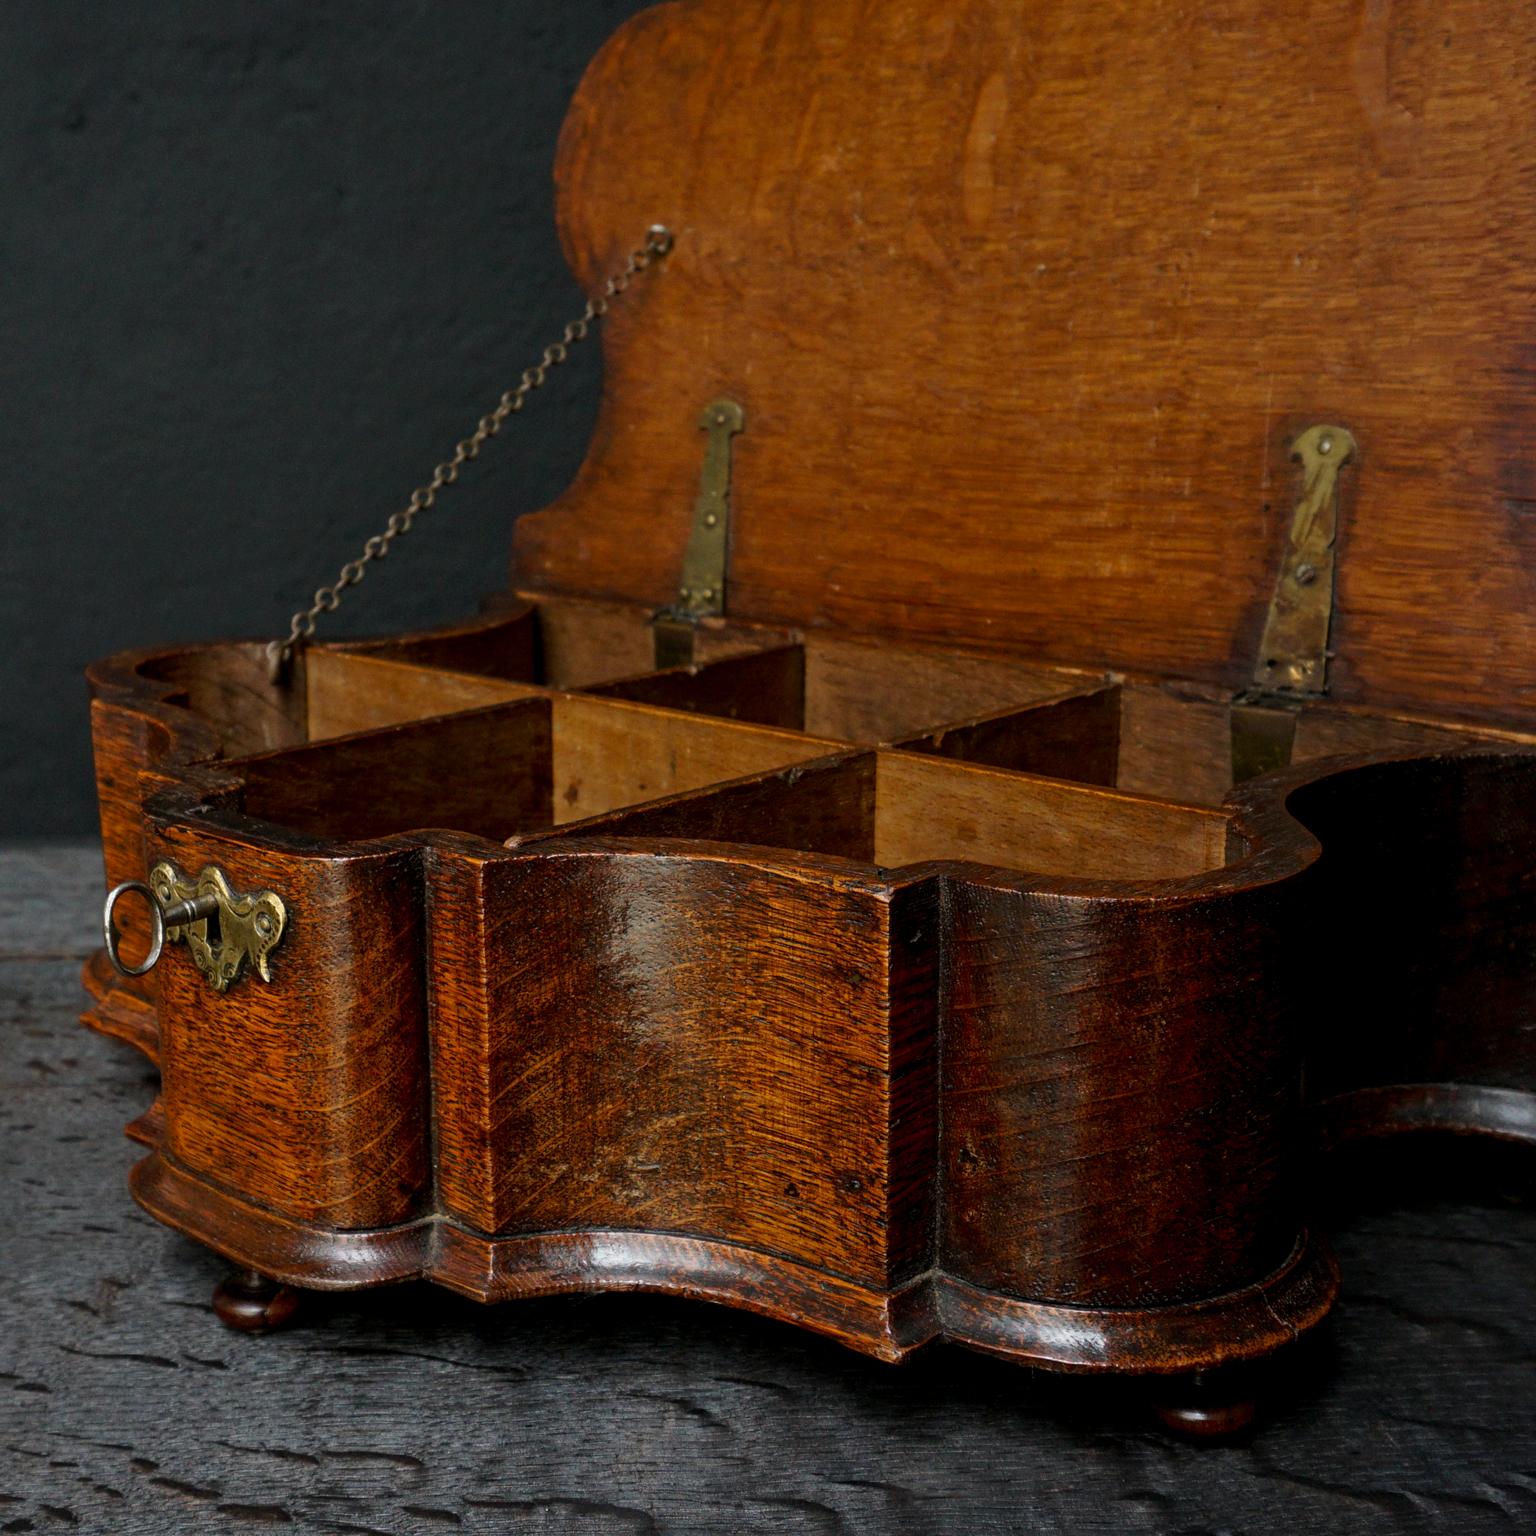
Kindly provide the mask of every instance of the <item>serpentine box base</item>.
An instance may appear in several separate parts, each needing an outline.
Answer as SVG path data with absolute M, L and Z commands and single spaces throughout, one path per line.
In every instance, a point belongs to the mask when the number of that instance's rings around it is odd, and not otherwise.
M 1163 799 L 1141 783 L 1198 742 L 1208 710 L 1149 682 L 1088 677 L 1002 657 L 713 625 L 704 634 L 715 660 L 626 680 L 592 675 L 648 640 L 647 612 L 549 600 L 434 636 L 307 652 L 297 675 L 269 684 L 256 646 L 120 657 L 92 674 L 109 880 L 154 867 L 221 871 L 235 892 L 275 892 L 287 916 L 264 982 L 252 967 L 221 991 L 174 941 L 150 976 L 128 982 L 92 961 L 93 1025 L 137 1043 L 161 1064 L 162 1099 L 132 1130 L 151 1149 L 132 1179 L 144 1208 L 241 1265 L 294 1285 L 327 1290 L 424 1277 L 484 1301 L 564 1291 L 649 1288 L 726 1301 L 799 1322 L 889 1361 L 938 1336 L 1053 1369 L 1183 1373 L 1269 1355 L 1323 1319 L 1337 1287 L 1326 1245 L 1306 1228 L 1307 1083 L 1341 1133 L 1441 1127 L 1529 1136 L 1518 1006 L 1536 980 L 1536 761 L 1513 741 L 1319 706 L 1303 735 L 1431 733 L 1441 749 L 1419 757 L 1304 765 L 1229 793 L 1218 807 Z M 1318 937 L 1348 910 L 1373 1009 L 1319 951 Z M 918 721 L 935 696 L 986 723 Z M 1019 771 L 1054 753 L 1057 777 Z M 901 744 L 849 741 L 865 726 Z

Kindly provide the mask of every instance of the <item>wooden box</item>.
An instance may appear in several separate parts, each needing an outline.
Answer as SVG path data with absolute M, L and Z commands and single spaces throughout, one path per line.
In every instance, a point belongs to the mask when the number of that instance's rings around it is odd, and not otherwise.
M 1536 235 L 1536 12 L 1467 0 L 1410 6 L 1224 4 L 1199 15 L 1169 1 L 1038 5 L 682 0 L 629 22 L 587 73 L 559 150 L 560 226 L 573 269 L 592 292 L 656 220 L 675 236 L 608 319 L 604 410 L 584 469 L 561 502 L 518 523 L 512 589 L 473 623 L 366 644 L 310 644 L 276 681 L 260 643 L 123 655 L 91 672 L 107 883 L 148 880 L 158 901 L 203 900 L 142 979 L 91 962 L 92 1024 L 145 1048 L 164 1074 L 132 1190 L 146 1210 L 253 1272 L 223 1299 L 233 1321 L 274 1323 L 285 1306 L 267 1281 L 325 1290 L 425 1277 L 483 1301 L 563 1291 L 654 1288 L 733 1303 L 812 1327 L 890 1361 L 939 1336 L 1046 1368 L 1175 1377 L 1269 1357 L 1322 1320 L 1337 1286 L 1306 1171 L 1318 1140 L 1431 1132 L 1536 1139 L 1536 503 L 1531 241 Z M 150 908 L 119 904 L 125 950 L 149 942 Z

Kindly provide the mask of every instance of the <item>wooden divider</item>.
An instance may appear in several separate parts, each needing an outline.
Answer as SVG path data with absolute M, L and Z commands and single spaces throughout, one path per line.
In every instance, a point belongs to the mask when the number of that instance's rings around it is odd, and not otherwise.
M 1227 819 L 1221 812 L 1135 797 L 1100 788 L 899 752 L 880 753 L 876 814 L 876 862 L 889 868 L 930 860 L 960 859 L 1047 875 L 1107 879 L 1151 879 L 1183 876 L 1221 867 L 1225 863 Z
M 538 692 L 533 696 L 324 739 L 230 763 L 245 783 L 244 808 L 249 815 L 321 837 L 363 838 L 434 826 L 500 839 L 825 756 L 836 748 L 798 733 L 582 695 Z M 379 706 L 382 712 L 416 709 L 422 701 L 410 692 L 421 669 L 374 662 L 401 686 Z M 452 694 L 464 699 L 518 686 L 487 679 L 453 679 Z
M 312 742 L 543 695 L 546 691 L 537 685 L 316 648 L 306 656 L 308 737 Z
M 552 715 L 550 699 L 538 697 L 345 736 L 236 761 L 229 766 L 244 782 L 243 808 L 248 815 L 328 840 L 361 839 L 428 827 L 451 829 L 497 839 L 552 822 Z
M 1032 774 L 1108 786 L 1115 786 L 1118 771 L 1121 713 L 1119 685 L 1074 691 L 1027 707 L 993 712 L 952 725 L 944 725 L 893 744 L 906 750 Z
M 806 660 L 805 728 L 813 734 L 868 745 L 882 744 L 921 733 L 943 724 L 1058 697 L 1066 690 L 1103 681 L 1095 674 L 995 657 L 875 643 L 810 631 L 804 637 Z
M 1114 791 L 897 751 L 853 752 L 583 819 L 560 819 L 558 825 L 511 840 L 516 847 L 551 837 L 587 836 L 698 839 L 847 858 L 891 869 L 929 861 L 966 861 L 1042 875 L 1112 879 L 1175 878 L 1218 868 L 1226 861 L 1227 817 L 1219 811 L 1134 797 Z
M 554 696 L 553 811 L 557 824 L 825 756 L 835 747 L 802 734 L 578 694 Z

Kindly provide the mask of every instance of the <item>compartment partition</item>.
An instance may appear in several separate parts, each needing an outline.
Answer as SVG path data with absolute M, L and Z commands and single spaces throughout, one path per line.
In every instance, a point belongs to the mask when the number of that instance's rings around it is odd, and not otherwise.
M 988 713 L 1035 704 L 1103 681 L 1103 674 L 972 653 L 886 644 L 811 631 L 805 635 L 805 729 L 812 734 L 869 745 L 884 744 Z
M 1448 1131 L 1536 1143 L 1530 1020 L 1536 1010 L 1536 735 L 1393 713 L 1536 725 L 1528 266 L 1512 257 L 1536 229 L 1535 9 L 1465 1 L 1395 7 L 1231 5 L 1193 41 L 1171 6 L 1062 6 L 691 3 L 650 10 L 589 71 L 562 138 L 560 232 L 587 289 L 651 216 L 676 217 L 678 238 L 606 330 L 603 422 L 569 491 L 516 526 L 513 593 L 475 622 L 363 644 L 306 646 L 282 669 L 260 643 L 113 658 L 91 672 L 108 882 L 141 881 L 160 863 L 212 887 L 155 974 L 90 968 L 95 1023 L 159 1056 L 164 1095 L 133 1129 L 150 1149 L 132 1179 L 146 1210 L 250 1270 L 219 1305 L 253 1327 L 292 1309 L 271 1282 L 340 1289 L 427 1278 L 478 1299 L 646 1288 L 756 1308 L 893 1360 L 938 1337 L 1059 1370 L 1186 1378 L 1164 1417 L 1202 1435 L 1249 1423 L 1248 1366 L 1291 1347 L 1328 1313 L 1338 1272 L 1311 1223 L 1317 1114 L 1333 1136 Z M 1013 197 L 1037 167 L 1102 169 L 1102 186 Z M 1331 760 L 1230 791 L 1238 763 Z M 1269 717 L 1262 757 L 1234 700 L 1253 684 Z M 1115 150 L 1169 115 L 1185 127 L 1153 154 Z M 655 607 L 672 600 L 662 650 L 694 665 L 659 670 Z
M 873 746 L 921 736 L 943 726 L 1092 692 L 1103 681 L 1081 672 L 951 653 L 884 647 L 823 637 L 808 637 L 803 643 L 766 645 L 684 668 L 642 671 L 575 687 L 444 670 L 383 656 L 316 647 L 307 658 L 307 725 L 311 741 L 551 691 L 574 692 L 796 730 L 828 740 Z
M 578 690 L 409 662 L 354 650 L 315 649 L 307 658 L 307 746 L 244 760 L 250 813 L 320 835 L 363 836 L 434 824 L 517 843 L 562 829 L 639 837 L 693 837 L 833 855 L 889 867 L 941 859 L 1083 878 L 1162 878 L 1221 867 L 1226 857 L 1225 817 L 1214 811 L 1232 788 L 1232 701 L 1205 687 L 1102 677 L 1083 671 L 810 632 L 792 644 L 774 632 L 720 633 L 711 638 L 721 657 L 689 667 L 609 677 Z M 1296 760 L 1344 752 L 1431 750 L 1483 740 L 1528 742 L 1530 738 L 1319 704 L 1298 712 Z M 537 611 L 567 679 L 643 661 L 635 610 L 555 603 Z M 596 649 L 617 625 L 629 638 L 599 668 Z M 576 638 L 577 621 L 597 614 L 591 657 Z
M 541 694 L 514 701 L 324 740 L 231 762 L 230 767 L 243 781 L 243 810 L 250 816 L 318 837 L 355 840 L 433 826 L 498 839 L 827 755 L 829 746 L 799 734 L 581 695 Z
M 929 861 L 962 861 L 1044 875 L 1116 880 L 1176 878 L 1222 867 L 1226 859 L 1228 818 L 1220 811 L 1135 797 L 1100 788 L 892 751 L 852 752 L 741 780 L 736 783 L 525 834 L 508 842 L 518 848 L 554 836 L 698 839 L 855 859 L 887 871 Z

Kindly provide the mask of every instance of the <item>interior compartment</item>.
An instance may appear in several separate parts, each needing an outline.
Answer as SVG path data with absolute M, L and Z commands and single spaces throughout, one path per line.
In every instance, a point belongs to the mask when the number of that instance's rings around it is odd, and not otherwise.
M 222 733 L 226 758 L 239 759 L 247 814 L 326 839 L 365 838 L 434 825 L 507 841 L 619 815 L 629 835 L 690 836 L 827 853 L 891 867 L 933 859 L 962 859 L 1059 875 L 1151 878 L 1218 866 L 1225 856 L 1223 822 L 1193 808 L 1218 806 L 1233 786 L 1232 701 L 1208 686 L 1104 678 L 1084 671 L 815 632 L 789 643 L 781 632 L 701 625 L 697 665 L 654 672 L 651 616 L 637 607 L 561 599 L 430 636 L 308 650 L 300 689 L 272 684 L 263 646 L 229 646 L 147 660 L 141 670 L 171 685 Z M 1320 703 L 1296 713 L 1293 762 L 1349 752 L 1433 752 L 1480 742 L 1536 746 L 1534 737 Z
M 866 745 L 887 744 L 945 723 L 1044 701 L 1103 680 L 1102 674 L 955 651 L 892 645 L 811 631 L 804 638 L 804 729 L 812 734 Z
M 316 650 L 306 660 L 306 737 L 312 743 L 514 701 L 546 697 L 546 690 L 534 683 L 452 671 L 371 656 Z
M 323 649 L 563 689 L 582 689 L 656 670 L 652 611 L 641 606 L 543 594 L 518 594 L 501 599 L 481 620 L 406 637 L 328 645 Z M 698 661 L 708 662 L 782 643 L 788 635 L 772 628 L 708 621 L 699 626 L 694 642 Z
M 499 839 L 824 756 L 828 746 L 798 734 L 584 696 L 542 694 L 254 756 L 229 764 L 244 782 L 241 807 L 247 815 L 318 837 L 345 841 L 434 826 Z
M 892 869 L 932 860 L 960 860 L 1050 876 L 1108 879 L 1168 879 L 1222 867 L 1227 857 L 1227 817 L 1216 810 L 1145 799 L 1099 788 L 896 751 L 850 752 L 694 794 L 568 823 L 556 832 L 532 832 L 508 841 L 520 847 L 550 835 L 701 839 L 837 856 Z
M 949 721 L 1053 699 L 1098 682 L 1092 674 L 950 652 L 894 647 L 814 635 L 801 643 L 765 646 L 683 668 L 615 677 L 581 686 L 585 694 L 797 730 L 829 740 L 877 746 Z M 443 670 L 371 652 L 317 649 L 307 656 L 306 722 L 310 740 L 533 695 L 541 686 L 529 680 Z
M 1004 709 L 941 726 L 896 743 L 906 750 L 1121 789 L 1129 793 L 1210 806 L 1220 805 L 1233 786 L 1233 704 L 1204 691 L 1178 685 L 1128 681 L 1099 688 L 1086 688 L 1022 709 Z M 1431 753 L 1482 743 L 1515 746 L 1536 744 L 1536 739 L 1510 732 L 1429 721 L 1318 702 L 1298 709 L 1291 761 L 1297 763 L 1340 754 L 1395 752 Z

